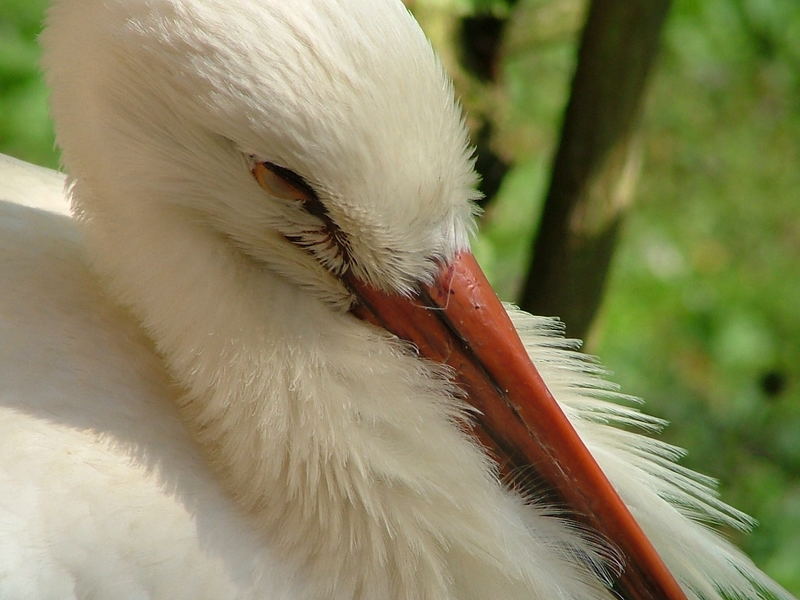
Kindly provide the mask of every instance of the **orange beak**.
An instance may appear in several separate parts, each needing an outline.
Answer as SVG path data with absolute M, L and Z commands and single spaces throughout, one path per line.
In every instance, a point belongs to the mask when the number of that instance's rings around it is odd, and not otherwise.
M 506 473 L 530 465 L 556 499 L 572 517 L 600 534 L 617 546 L 625 558 L 624 568 L 613 587 L 626 600 L 685 600 L 685 595 L 558 405 L 531 361 L 509 317 L 471 253 L 463 253 L 442 268 L 433 284 L 420 289 L 413 298 L 381 292 L 348 275 L 346 281 L 359 300 L 352 311 L 357 317 L 379 326 L 416 345 L 423 357 L 452 366 L 458 383 L 466 393 L 468 402 L 479 411 L 473 432 Z

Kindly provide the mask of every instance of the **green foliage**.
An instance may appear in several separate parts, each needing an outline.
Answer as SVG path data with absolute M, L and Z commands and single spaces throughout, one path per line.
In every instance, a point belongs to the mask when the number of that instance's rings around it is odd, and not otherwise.
M 53 130 L 48 118 L 45 87 L 37 67 L 40 53 L 35 39 L 41 29 L 45 3 L 41 0 L 1 0 L 0 5 L 0 151 L 41 164 L 56 166 L 57 158 L 53 143 Z
M 758 535 L 749 537 L 731 533 L 760 566 L 796 594 L 800 592 L 800 384 L 800 150 L 800 4 L 796 0 L 675 0 L 643 124 L 644 165 L 634 209 L 621 240 L 603 309 L 589 345 L 613 371 L 626 390 L 648 399 L 648 411 L 673 421 L 665 439 L 691 449 L 685 464 L 720 477 L 724 499 L 760 519 Z M 574 59 L 575 43 L 584 5 L 580 0 L 520 0 L 505 34 L 501 89 L 483 89 L 457 72 L 456 80 L 469 109 L 492 116 L 495 150 L 515 163 L 485 217 L 475 251 L 505 298 L 515 297 L 528 261 L 528 250 L 545 187 Z M 0 150 L 41 164 L 56 165 L 51 126 L 46 117 L 46 94 L 36 66 L 39 53 L 35 44 L 45 0 L 0 0 Z M 489 11 L 502 16 L 510 10 L 510 0 L 416 0 L 415 5 L 443 32 L 441 17 Z
M 676 423 L 666 434 L 669 440 L 692 449 L 686 463 L 721 477 L 723 497 L 762 521 L 759 535 L 738 540 L 760 565 L 796 593 L 800 590 L 800 509 L 800 441 L 796 433 L 800 424 L 800 277 L 800 207 L 798 203 L 800 147 L 797 58 L 800 5 L 795 2 L 756 2 L 713 0 L 697 3 L 678 1 L 667 35 L 661 70 L 652 90 L 651 105 L 645 124 L 647 163 L 639 194 L 641 204 L 633 215 L 618 255 L 597 350 L 620 374 L 620 380 L 649 400 L 652 409 Z
M 419 3 L 433 8 L 447 11 L 461 15 L 478 14 L 507 14 L 511 6 L 516 3 L 516 0 L 426 0 Z

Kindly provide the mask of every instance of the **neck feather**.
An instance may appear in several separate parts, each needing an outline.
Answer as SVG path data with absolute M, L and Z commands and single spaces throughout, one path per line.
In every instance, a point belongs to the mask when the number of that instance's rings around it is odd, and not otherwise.
M 312 584 L 318 598 L 463 598 L 598 597 L 590 576 L 571 560 L 570 540 L 552 536 L 560 521 L 502 489 L 488 460 L 464 431 L 462 408 L 444 374 L 386 335 L 344 313 L 337 312 L 238 252 L 228 241 L 193 222 L 155 211 L 131 211 L 120 219 L 107 212 L 93 214 L 77 186 L 77 205 L 83 214 L 92 255 L 110 294 L 131 309 L 153 340 L 170 373 L 183 391 L 177 403 L 186 425 L 200 443 L 220 481 L 270 543 L 291 560 Z M 568 595 L 551 585 L 554 571 L 575 582 Z

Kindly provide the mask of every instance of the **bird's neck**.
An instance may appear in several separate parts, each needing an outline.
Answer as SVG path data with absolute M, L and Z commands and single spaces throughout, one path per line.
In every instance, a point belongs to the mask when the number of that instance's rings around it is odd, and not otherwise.
M 183 390 L 176 400 L 186 425 L 203 448 L 220 481 L 263 534 L 312 584 L 314 598 L 526 598 L 531 591 L 530 565 L 536 564 L 526 520 L 532 515 L 517 499 L 502 491 L 485 456 L 464 432 L 460 407 L 443 375 L 382 333 L 344 313 L 334 311 L 237 251 L 228 241 L 189 221 L 133 210 L 121 219 L 100 213 L 90 214 L 89 241 L 91 253 L 111 295 L 131 309 L 155 343 L 169 372 Z

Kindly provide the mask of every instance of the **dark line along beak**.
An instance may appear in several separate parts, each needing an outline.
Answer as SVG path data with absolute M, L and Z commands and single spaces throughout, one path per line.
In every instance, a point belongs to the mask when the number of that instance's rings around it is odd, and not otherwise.
M 684 594 L 633 517 L 563 413 L 530 360 L 509 317 L 471 253 L 462 253 L 441 269 L 434 284 L 419 290 L 416 296 L 409 298 L 376 290 L 349 274 L 345 276 L 346 282 L 359 300 L 352 314 L 415 344 L 424 357 L 452 367 L 469 403 L 480 411 L 474 426 L 474 433 L 507 474 L 528 465 L 574 518 L 610 540 L 624 555 L 625 565 L 614 587 L 626 600 L 686 600 Z

